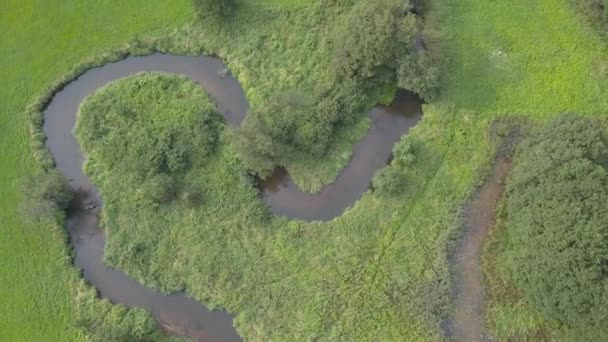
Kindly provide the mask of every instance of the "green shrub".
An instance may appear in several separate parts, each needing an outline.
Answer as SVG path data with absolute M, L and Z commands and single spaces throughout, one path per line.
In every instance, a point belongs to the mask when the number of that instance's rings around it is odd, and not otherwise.
M 63 176 L 58 171 L 48 171 L 25 177 L 22 181 L 21 190 L 25 199 L 20 204 L 20 211 L 22 216 L 28 221 L 32 223 L 37 223 L 44 220 L 57 218 L 58 213 L 66 209 L 70 203 L 73 193 L 69 185 Z
M 292 89 L 281 92 L 268 102 L 268 106 L 263 110 L 252 110 L 241 128 L 237 132 L 233 140 L 240 157 L 248 168 L 257 172 L 271 169 L 276 165 L 282 165 L 294 151 L 303 152 L 317 158 L 323 157 L 332 143 L 336 129 L 343 125 L 355 122 L 361 115 L 367 102 L 367 98 L 361 90 L 357 83 L 353 81 L 347 81 L 333 87 L 321 86 L 317 87 L 311 94 L 298 90 Z
M 409 54 L 416 34 L 416 15 L 411 12 L 413 5 L 408 1 L 380 0 L 378 1 L 359 1 L 338 27 L 336 33 L 336 47 L 334 55 L 334 67 L 337 74 L 351 78 L 370 78 L 376 76 L 379 69 L 388 68 L 396 69 L 398 59 Z
M 166 204 L 174 199 L 177 191 L 176 187 L 176 183 L 174 179 L 168 175 L 163 173 L 160 173 L 153 176 L 146 180 L 142 186 L 141 190 L 144 200 L 149 199 L 154 203 L 161 204 Z
M 405 178 L 402 172 L 397 168 L 392 166 L 388 166 L 378 171 L 374 178 L 372 183 L 374 190 L 374 192 L 380 195 L 396 195 L 400 193 L 404 190 L 405 186 Z
M 395 162 L 399 165 L 404 166 L 408 166 L 412 165 L 415 161 L 416 157 L 413 144 L 410 140 L 405 140 L 395 145 L 392 152 Z
M 507 232 L 510 243 L 510 270 L 516 283 L 534 306 L 549 317 L 574 327 L 590 325 L 600 327 L 608 324 L 608 224 L 608 171 L 608 141 L 598 121 L 567 114 L 556 119 L 524 140 L 517 149 L 512 173 L 507 186 Z

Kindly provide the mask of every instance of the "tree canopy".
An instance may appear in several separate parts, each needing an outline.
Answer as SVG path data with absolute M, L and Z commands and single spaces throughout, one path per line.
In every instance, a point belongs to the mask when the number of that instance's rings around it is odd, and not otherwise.
M 414 7 L 411 1 L 383 0 L 376 1 L 360 1 L 353 7 L 351 11 L 336 28 L 336 48 L 334 54 L 334 68 L 337 74 L 343 77 L 360 79 L 381 78 L 385 82 L 389 82 L 396 77 L 398 84 L 401 88 L 415 92 L 425 98 L 433 95 L 435 90 L 438 76 L 438 71 L 428 53 L 422 48 L 418 46 L 420 31 L 419 17 L 413 12 Z
M 595 120 L 568 115 L 557 118 L 522 141 L 516 152 L 513 170 L 507 185 L 507 231 L 511 246 L 509 267 L 515 281 L 532 304 L 548 316 L 561 322 L 574 326 L 590 324 L 599 326 L 608 324 L 608 205 L 608 149 L 607 140 L 601 125 Z

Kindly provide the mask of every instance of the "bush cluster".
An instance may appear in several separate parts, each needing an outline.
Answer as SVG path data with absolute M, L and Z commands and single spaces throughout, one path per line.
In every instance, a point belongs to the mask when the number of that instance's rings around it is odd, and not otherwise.
M 21 189 L 25 199 L 20 203 L 20 211 L 22 216 L 28 221 L 33 224 L 39 223 L 41 221 L 49 219 L 57 219 L 69 205 L 72 199 L 73 193 L 69 185 L 63 176 L 55 170 L 51 170 L 26 177 L 22 180 Z
M 221 123 L 221 118 L 208 97 L 201 91 L 199 86 L 183 77 L 158 73 L 149 73 L 134 76 L 109 84 L 85 101 L 80 109 L 76 133 L 81 140 L 84 149 L 94 151 L 89 157 L 90 163 L 109 165 L 120 174 L 130 175 L 123 185 L 138 189 L 138 202 L 144 205 L 151 204 L 160 205 L 169 203 L 181 197 L 192 204 L 202 201 L 202 194 L 192 190 L 184 179 L 185 173 L 196 163 L 200 163 L 210 156 L 216 147 Z M 186 191 L 191 194 L 179 196 L 181 191 Z M 104 148 L 94 148 L 102 141 Z M 94 168 L 88 161 L 87 167 Z
M 516 151 L 513 169 L 507 185 L 507 232 L 510 243 L 510 270 L 516 283 L 531 303 L 549 317 L 573 327 L 592 325 L 598 327 L 608 324 L 608 206 L 608 140 L 600 123 L 595 120 L 568 115 L 557 118 L 522 141 Z

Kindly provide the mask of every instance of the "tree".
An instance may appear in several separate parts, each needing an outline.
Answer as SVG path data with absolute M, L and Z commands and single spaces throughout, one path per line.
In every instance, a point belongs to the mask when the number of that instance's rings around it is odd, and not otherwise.
M 417 41 L 420 35 L 418 19 L 411 1 L 393 0 L 380 0 L 376 1 L 359 1 L 336 29 L 336 45 L 333 61 L 334 70 L 339 77 L 359 79 L 381 79 L 385 83 L 394 82 L 396 77 L 398 86 L 403 89 L 413 91 L 425 98 L 430 98 L 434 95 L 438 82 L 438 69 L 435 61 L 428 52 L 417 47 Z
M 426 99 L 431 99 L 436 95 L 438 80 L 439 82 L 439 70 L 429 53 L 421 51 L 403 57 L 397 71 L 397 77 L 398 85 L 400 88 L 409 90 L 414 92 Z
M 376 1 L 359 1 L 336 29 L 336 48 L 334 54 L 334 68 L 338 75 L 354 78 L 370 78 L 377 75 L 379 69 L 388 68 L 396 69 L 398 59 L 408 54 L 416 34 L 416 15 L 411 12 L 412 6 L 409 1 L 380 0 Z
M 507 233 L 510 244 L 509 257 L 509 267 L 515 282 L 532 304 L 547 316 L 574 327 L 590 324 L 599 327 L 608 324 L 608 205 L 608 171 L 608 143 L 600 124 L 594 120 L 567 115 L 557 118 L 525 139 L 516 150 L 513 170 L 507 185 Z

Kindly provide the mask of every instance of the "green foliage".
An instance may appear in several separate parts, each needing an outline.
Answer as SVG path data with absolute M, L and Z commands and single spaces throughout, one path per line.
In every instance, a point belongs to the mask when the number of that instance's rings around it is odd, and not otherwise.
M 608 283 L 606 268 L 608 264 L 608 208 L 604 205 L 608 200 L 608 149 L 607 140 L 602 127 L 597 120 L 580 118 L 572 114 L 555 119 L 523 141 L 518 148 L 511 177 L 508 182 L 507 213 L 507 231 L 511 245 L 509 253 L 513 261 L 509 268 L 515 281 L 531 304 L 549 317 L 575 327 L 594 325 L 599 328 L 608 322 L 608 294 L 606 290 Z
M 373 184 L 374 192 L 381 195 L 396 195 L 400 193 L 404 190 L 405 186 L 405 179 L 404 175 L 401 170 L 396 167 L 389 166 L 382 169 L 375 174 L 372 184 Z
M 222 20 L 230 16 L 235 9 L 236 4 L 236 0 L 193 0 L 193 4 L 196 12 L 199 19 L 203 21 L 208 20 Z
M 393 151 L 393 156 L 394 160 L 398 165 L 405 166 L 411 166 L 416 160 L 416 156 L 413 144 L 411 140 L 407 139 L 403 139 L 403 140 L 394 146 Z
M 355 82 L 345 82 L 339 86 L 331 88 L 319 87 L 314 90 L 312 95 L 296 90 L 290 90 L 282 92 L 268 102 L 268 106 L 265 111 L 260 110 L 250 112 L 244 124 L 236 133 L 234 138 L 236 149 L 247 167 L 259 173 L 285 163 L 295 151 L 301 152 L 317 158 L 323 157 L 334 142 L 335 131 L 341 126 L 354 123 L 360 116 L 366 103 L 366 96 L 357 86 Z
M 334 69 L 339 76 L 348 78 L 363 79 L 377 78 L 382 83 L 389 83 L 394 82 L 395 74 L 400 88 L 413 91 L 425 98 L 430 98 L 434 93 L 438 80 L 438 71 L 432 60 L 425 51 L 416 47 L 416 43 L 419 33 L 419 27 L 417 15 L 413 13 L 413 4 L 409 1 L 382 0 L 378 1 L 359 1 L 336 29 L 336 45 L 333 61 Z
M 436 62 L 429 52 L 421 51 L 413 55 L 402 57 L 401 62 L 397 70 L 398 87 L 413 91 L 420 95 L 423 98 L 429 100 L 433 98 L 437 95 L 437 91 L 439 76 L 439 69 Z
M 129 185 L 139 189 L 135 201 L 143 205 L 152 204 L 168 204 L 176 198 L 181 188 L 187 185 L 183 176 L 195 163 L 203 163 L 215 150 L 219 136 L 220 117 L 207 96 L 200 91 L 200 87 L 192 82 L 186 82 L 183 77 L 156 73 L 149 73 L 120 80 L 105 87 L 81 106 L 77 128 L 77 134 L 86 148 L 101 141 L 110 148 L 96 150 L 96 154 L 90 157 L 95 161 L 112 165 L 114 170 L 131 176 Z M 94 168 L 95 164 L 86 164 L 90 168 Z
M 333 63 L 337 73 L 342 76 L 360 78 L 371 78 L 378 74 L 379 69 L 386 68 L 396 69 L 397 60 L 409 54 L 416 34 L 416 15 L 411 12 L 412 8 L 410 1 L 380 0 L 382 1 L 358 1 L 337 29 L 336 36 L 336 48 Z
M 25 199 L 20 204 L 20 211 L 23 218 L 33 224 L 39 223 L 50 218 L 54 220 L 57 218 L 58 214 L 67 208 L 72 198 L 73 194 L 69 185 L 63 176 L 56 171 L 44 172 L 33 175 L 29 175 L 22 179 L 21 190 Z

